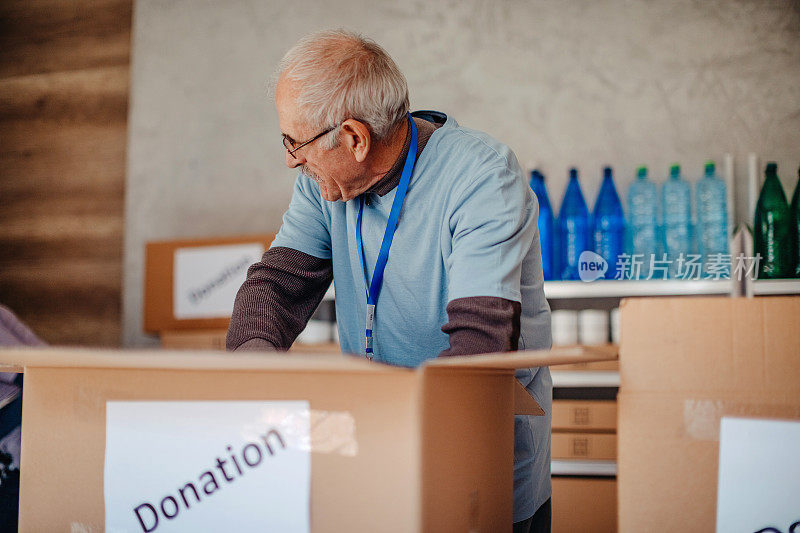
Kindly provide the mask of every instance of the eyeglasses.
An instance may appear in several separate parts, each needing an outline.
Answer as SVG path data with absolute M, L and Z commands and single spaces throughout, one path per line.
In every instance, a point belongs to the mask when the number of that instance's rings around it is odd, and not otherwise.
M 285 134 L 282 134 L 282 140 L 283 144 L 287 151 L 293 158 L 298 159 L 294 154 L 300 149 L 339 127 L 338 125 L 327 129 L 316 135 L 307 141 L 300 143 L 302 144 L 297 145 L 297 141 L 295 141 L 289 136 Z

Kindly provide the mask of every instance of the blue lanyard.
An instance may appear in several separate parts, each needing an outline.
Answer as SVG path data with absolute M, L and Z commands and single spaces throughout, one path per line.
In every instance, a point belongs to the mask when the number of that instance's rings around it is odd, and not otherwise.
M 409 149 L 403 168 L 400 181 L 398 185 L 383 238 L 371 283 L 369 282 L 364 255 L 362 240 L 362 219 L 364 204 L 364 193 L 359 198 L 360 204 L 356 229 L 356 240 L 359 257 L 365 281 L 368 286 L 366 293 L 367 300 L 365 336 L 365 353 L 368 359 L 373 359 L 373 328 L 376 304 L 381 288 L 385 269 L 394 234 L 396 230 L 400 213 L 406 194 L 415 162 L 417 151 L 418 135 L 414 121 L 408 116 L 411 129 L 411 137 Z

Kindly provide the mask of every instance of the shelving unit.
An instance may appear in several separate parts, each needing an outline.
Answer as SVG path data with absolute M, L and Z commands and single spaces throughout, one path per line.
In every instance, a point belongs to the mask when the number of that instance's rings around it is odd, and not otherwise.
M 753 296 L 786 295 L 800 295 L 800 279 L 778 279 L 776 280 L 761 280 L 751 281 Z
M 585 371 L 565 370 L 554 370 L 555 367 L 551 367 L 551 374 L 554 388 L 564 388 L 585 387 L 589 388 L 602 387 L 619 387 L 620 383 L 619 371 L 603 371 L 589 370 Z
M 728 279 L 718 280 L 599 280 L 590 282 L 576 281 L 547 281 L 544 285 L 545 297 L 550 300 L 561 299 L 616 298 L 650 296 L 714 295 L 732 295 L 735 289 L 733 280 Z
M 551 474 L 559 476 L 591 476 L 614 477 L 617 473 L 617 465 L 616 461 L 578 460 L 573 460 L 553 459 L 551 462 Z

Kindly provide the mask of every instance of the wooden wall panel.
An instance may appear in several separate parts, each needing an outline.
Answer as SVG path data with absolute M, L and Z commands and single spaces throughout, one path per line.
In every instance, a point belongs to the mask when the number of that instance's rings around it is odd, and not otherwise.
M 4 0 L 0 5 L 0 302 L 15 311 L 39 336 L 49 343 L 118 346 L 120 342 L 123 219 L 132 0 Z

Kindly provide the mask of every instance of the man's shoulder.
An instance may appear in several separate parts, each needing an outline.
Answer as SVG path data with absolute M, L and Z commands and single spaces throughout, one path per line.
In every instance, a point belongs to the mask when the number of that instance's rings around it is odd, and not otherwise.
M 489 194 L 494 194 L 501 189 L 514 190 L 522 196 L 527 185 L 521 168 L 513 151 L 506 145 L 485 132 L 459 126 L 454 120 L 448 119 L 448 123 L 437 129 L 429 142 L 432 149 L 428 168 L 436 177 L 437 187 L 441 187 L 450 192 L 446 195 L 456 202 L 471 190 L 480 189 Z
M 471 166 L 480 165 L 488 168 L 495 167 L 518 167 L 517 159 L 510 147 L 487 133 L 479 130 L 463 127 L 455 123 L 448 123 L 435 131 L 436 152 L 443 159 L 447 159 L 449 164 L 453 163 Z

